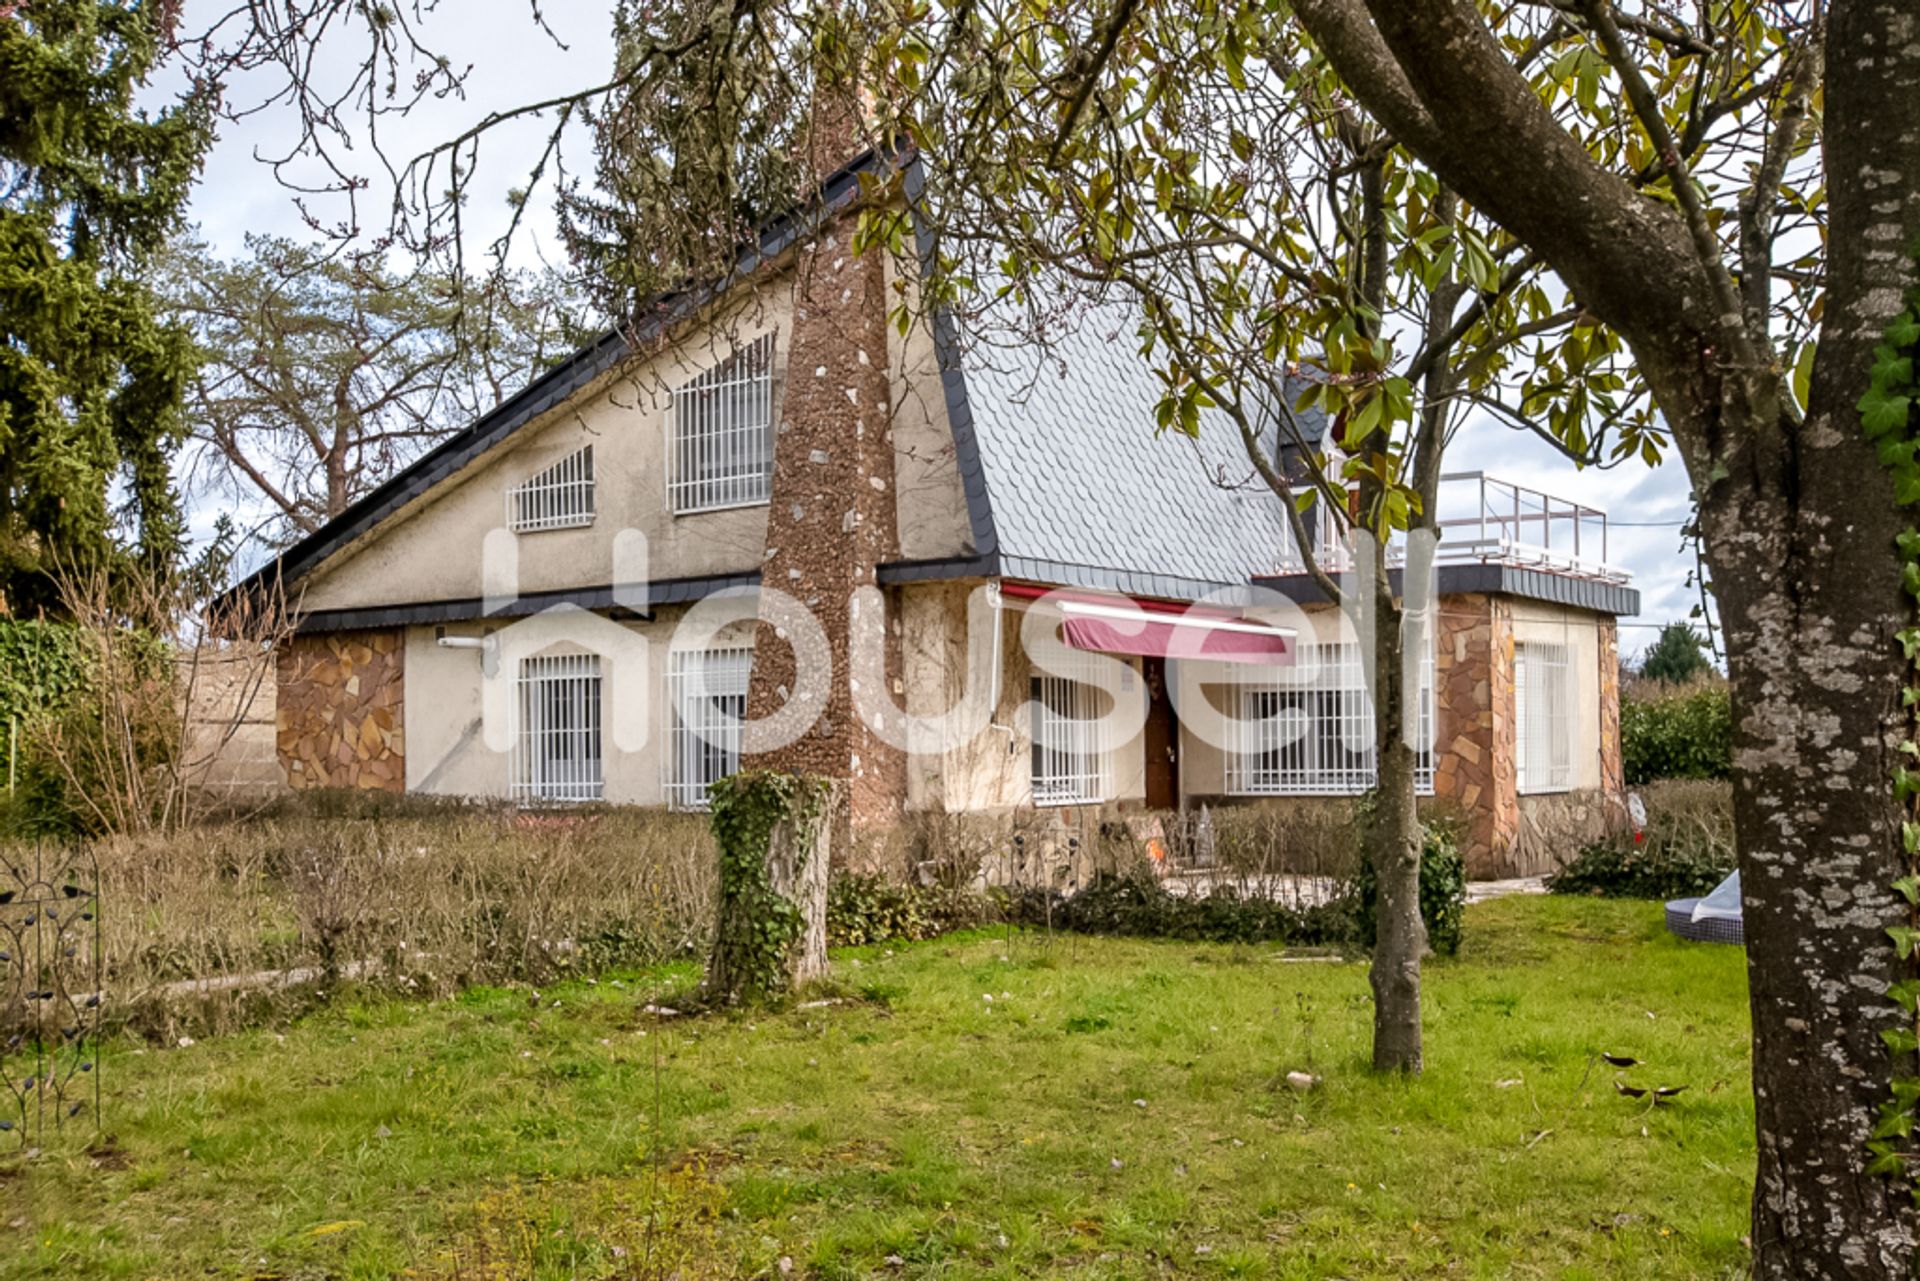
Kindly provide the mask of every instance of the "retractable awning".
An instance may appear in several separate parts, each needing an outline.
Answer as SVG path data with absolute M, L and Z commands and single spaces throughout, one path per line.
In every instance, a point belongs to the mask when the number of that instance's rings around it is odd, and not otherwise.
M 1122 597 L 1104 598 L 1052 591 L 1044 587 L 1009 583 L 1001 588 L 1006 595 L 1032 600 L 1046 597 L 1048 605 L 1061 614 L 1061 640 L 1076 649 L 1134 656 L 1233 662 L 1267 665 L 1291 665 L 1295 662 L 1296 636 L 1292 631 L 1218 611 Z

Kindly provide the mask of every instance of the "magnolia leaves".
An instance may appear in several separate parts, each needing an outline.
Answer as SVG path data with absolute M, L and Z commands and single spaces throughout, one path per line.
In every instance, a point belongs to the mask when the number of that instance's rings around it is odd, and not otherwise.
M 1687 1085 L 1645 1087 L 1633 1084 L 1620 1076 L 1616 1076 L 1613 1083 L 1616 1092 L 1622 1096 L 1636 1100 L 1647 1099 L 1650 1106 L 1658 1106 L 1667 1103 L 1688 1089 Z M 1602 1051 L 1596 1056 L 1613 1067 L 1624 1070 L 1644 1066 L 1643 1062 L 1631 1056 Z

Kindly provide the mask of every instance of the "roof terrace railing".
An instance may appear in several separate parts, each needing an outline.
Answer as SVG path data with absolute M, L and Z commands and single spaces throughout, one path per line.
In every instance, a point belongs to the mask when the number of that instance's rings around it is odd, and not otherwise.
M 1475 471 L 1442 474 L 1438 498 L 1440 540 L 1435 555 L 1438 564 L 1482 563 L 1507 565 L 1616 583 L 1630 582 L 1631 572 L 1610 562 L 1608 519 L 1605 510 Z M 1319 562 L 1329 572 L 1346 572 L 1353 568 L 1352 550 L 1338 519 L 1321 503 L 1318 530 Z M 1304 562 L 1290 551 L 1283 561 L 1283 573 L 1305 572 Z M 1404 546 L 1398 535 L 1388 554 L 1391 565 L 1404 561 Z

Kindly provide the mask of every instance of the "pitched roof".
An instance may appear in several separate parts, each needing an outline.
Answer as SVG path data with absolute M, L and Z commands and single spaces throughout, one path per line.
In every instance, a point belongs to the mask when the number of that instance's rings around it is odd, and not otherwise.
M 1236 430 L 1221 414 L 1203 414 L 1199 439 L 1156 433 L 1154 409 L 1161 385 L 1139 351 L 1134 324 L 1124 307 L 1108 304 L 1092 308 L 1047 347 L 995 345 L 978 332 L 963 336 L 949 314 L 933 317 L 943 388 L 972 529 L 973 554 L 933 567 L 897 565 L 882 577 L 894 582 L 957 574 L 1007 577 L 1186 600 L 1278 570 L 1288 535 L 1278 500 L 1252 475 Z M 627 334 L 612 329 L 398 473 L 254 575 L 238 591 L 278 574 L 290 581 L 307 573 L 614 367 L 632 348 Z M 828 179 L 817 206 L 772 220 L 741 259 L 741 274 L 787 250 L 804 230 L 855 206 L 861 175 L 905 167 L 910 199 L 917 194 L 918 166 L 912 158 L 885 158 L 869 151 Z M 659 335 L 688 314 L 703 296 L 691 293 L 659 300 L 637 340 Z M 594 587 L 561 594 L 592 607 Z
M 616 366 L 638 346 L 656 338 L 695 312 L 716 291 L 707 287 L 661 296 L 645 309 L 645 318 L 631 329 L 612 328 L 533 380 L 529 385 L 441 443 L 260 568 L 232 590 L 238 592 L 270 583 L 276 576 L 291 583 L 430 490 Z M 822 182 L 820 195 L 811 206 L 780 214 L 761 227 L 753 243 L 742 250 L 735 267 L 736 279 L 786 252 L 805 231 L 852 208 L 859 198 L 861 176 L 886 172 L 896 161 L 867 150 Z
M 963 342 L 959 358 L 988 503 L 991 507 L 1001 573 L 1011 577 L 1175 598 L 1191 598 L 1218 586 L 1244 587 L 1254 575 L 1275 573 L 1290 542 L 1281 502 L 1253 472 L 1237 429 L 1221 412 L 1202 412 L 1198 437 L 1156 430 L 1156 408 L 1163 386 L 1139 348 L 1136 319 L 1129 307 L 1108 303 L 1080 310 L 1046 349 Z

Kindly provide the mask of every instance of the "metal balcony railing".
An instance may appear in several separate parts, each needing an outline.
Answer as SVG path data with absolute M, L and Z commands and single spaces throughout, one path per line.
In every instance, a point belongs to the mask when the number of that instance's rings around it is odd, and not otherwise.
M 1604 510 L 1475 471 L 1450 473 L 1441 476 L 1438 498 L 1440 540 L 1436 552 L 1437 564 L 1490 563 L 1516 566 L 1616 583 L 1631 581 L 1631 572 L 1610 562 L 1608 519 Z M 1317 507 L 1319 562 L 1330 573 L 1346 572 L 1353 568 L 1352 549 L 1339 520 L 1322 504 Z M 1304 561 L 1290 551 L 1283 560 L 1282 573 L 1305 572 Z M 1390 564 L 1402 563 L 1405 550 L 1397 537 L 1387 552 Z

